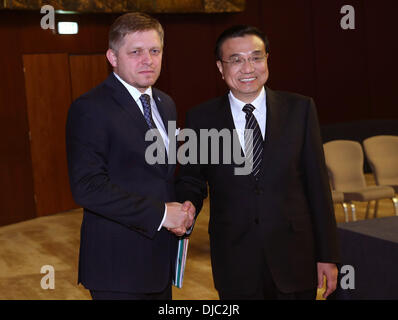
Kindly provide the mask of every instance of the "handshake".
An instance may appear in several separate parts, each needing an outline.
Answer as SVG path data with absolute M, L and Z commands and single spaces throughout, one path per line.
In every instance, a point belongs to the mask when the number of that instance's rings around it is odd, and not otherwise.
M 185 201 L 184 203 L 172 202 L 166 203 L 167 209 L 167 213 L 166 218 L 162 226 L 166 228 L 171 232 L 179 236 L 183 236 L 192 225 L 194 220 L 195 214 L 195 208 L 193 204 L 189 201 Z

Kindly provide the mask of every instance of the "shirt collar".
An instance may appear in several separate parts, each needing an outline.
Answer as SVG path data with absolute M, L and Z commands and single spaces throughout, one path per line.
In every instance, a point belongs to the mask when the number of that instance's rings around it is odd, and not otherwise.
M 137 102 L 142 94 L 148 94 L 151 98 L 152 100 L 152 88 L 150 87 L 148 87 L 144 93 L 141 93 L 138 89 L 133 86 L 129 84 L 125 81 L 118 75 L 114 72 L 113 72 L 115 76 L 126 88 L 136 102 Z
M 261 113 L 266 111 L 266 92 L 264 88 L 265 87 L 263 87 L 260 93 L 255 100 L 253 100 L 250 104 L 254 106 L 255 108 L 254 112 L 259 112 Z M 237 112 L 242 112 L 243 107 L 248 103 L 246 103 L 236 98 L 230 90 L 229 95 L 231 103 L 231 108 L 232 108 Z

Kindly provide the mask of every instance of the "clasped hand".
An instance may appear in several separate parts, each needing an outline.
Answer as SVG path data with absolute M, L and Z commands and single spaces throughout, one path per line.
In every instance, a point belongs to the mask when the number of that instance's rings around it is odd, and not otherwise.
M 174 202 L 166 203 L 167 209 L 167 213 L 166 218 L 163 224 L 164 227 L 178 236 L 183 236 L 192 225 L 194 220 L 195 214 L 195 208 L 193 204 L 189 201 L 184 201 L 186 202 L 182 203 Z

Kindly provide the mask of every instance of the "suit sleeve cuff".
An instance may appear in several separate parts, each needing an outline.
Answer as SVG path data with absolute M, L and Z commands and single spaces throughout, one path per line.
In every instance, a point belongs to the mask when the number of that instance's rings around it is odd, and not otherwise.
M 162 227 L 167 215 L 167 207 L 165 203 L 165 206 L 164 215 L 160 225 L 158 229 L 157 228 L 157 232 L 158 230 L 159 232 Z

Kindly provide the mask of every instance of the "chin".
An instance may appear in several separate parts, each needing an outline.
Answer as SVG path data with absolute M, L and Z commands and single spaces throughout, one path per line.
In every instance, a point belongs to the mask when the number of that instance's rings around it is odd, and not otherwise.
M 146 88 L 151 86 L 154 85 L 155 81 L 147 81 L 139 83 L 139 86 L 143 88 Z

